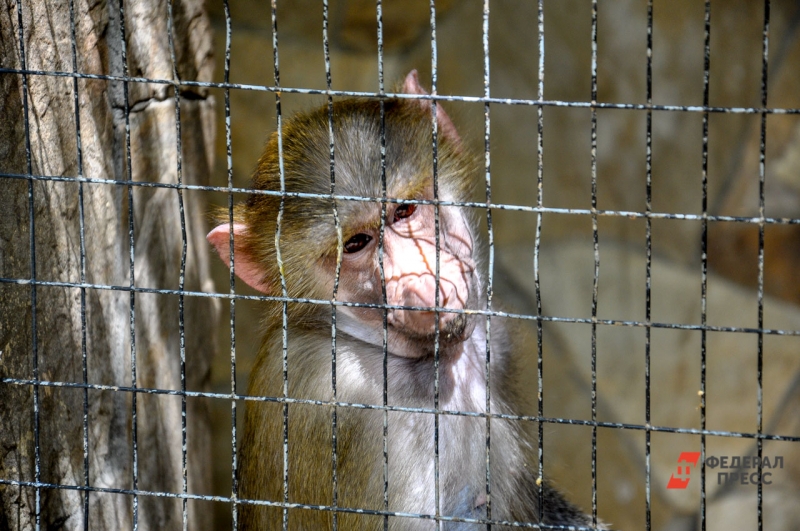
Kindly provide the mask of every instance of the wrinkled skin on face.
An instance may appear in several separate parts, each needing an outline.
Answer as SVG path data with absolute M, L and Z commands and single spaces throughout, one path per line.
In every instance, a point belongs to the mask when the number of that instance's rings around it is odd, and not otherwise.
M 437 293 L 437 240 L 434 205 L 406 203 L 389 207 L 383 238 L 383 265 L 386 293 L 386 305 L 390 307 L 410 307 L 423 309 L 390 308 L 387 312 L 389 350 L 393 354 L 408 357 L 419 357 L 431 353 L 434 348 L 437 312 L 440 345 L 451 345 L 465 340 L 474 330 L 474 318 L 462 311 L 473 309 L 477 298 L 478 281 L 473 253 L 474 241 L 467 224 L 459 209 L 452 207 L 439 207 L 438 264 L 438 298 Z M 356 252 L 347 252 L 347 244 L 343 255 L 340 282 L 341 300 L 351 302 L 367 302 L 383 304 L 380 273 L 379 229 L 358 234 L 369 236 L 369 242 Z M 343 331 L 379 346 L 382 341 L 383 310 L 344 307 L 339 310 L 346 317 L 341 324 Z
M 384 306 L 380 269 L 382 260 L 386 295 L 388 347 L 391 354 L 407 357 L 421 357 L 431 354 L 435 348 L 437 312 L 440 347 L 461 343 L 473 333 L 475 318 L 464 310 L 475 309 L 479 280 L 473 255 L 475 243 L 467 221 L 459 208 L 439 206 L 438 263 L 439 288 L 437 301 L 436 279 L 437 271 L 437 237 L 434 206 L 429 204 L 405 203 L 388 205 L 383 232 L 383 252 L 381 257 L 379 228 L 364 229 L 344 242 L 340 273 L 338 301 Z M 383 345 L 383 309 L 343 306 L 339 310 L 338 327 L 346 333 L 372 344 Z M 260 269 L 244 258 L 236 264 L 236 274 L 258 291 L 269 292 L 259 274 Z M 224 260 L 228 255 L 230 225 L 223 224 L 213 230 L 208 237 Z M 321 269 L 329 272 L 336 269 L 336 254 L 322 261 Z M 234 223 L 234 234 L 242 235 L 246 228 Z
M 432 354 L 437 347 L 448 347 L 464 341 L 474 330 L 476 318 L 465 311 L 478 309 L 479 280 L 474 258 L 477 254 L 473 224 L 465 208 L 427 204 L 435 200 L 463 201 L 469 198 L 476 166 L 443 108 L 437 107 L 438 143 L 438 170 L 433 168 L 431 108 L 430 100 L 389 100 L 381 112 L 378 102 L 344 102 L 334 106 L 335 183 L 337 194 L 378 198 L 385 194 L 392 202 L 363 202 L 337 200 L 339 226 L 334 226 L 333 201 L 288 199 L 280 204 L 275 196 L 254 195 L 236 209 L 233 225 L 224 222 L 207 235 L 222 259 L 230 266 L 230 236 L 235 237 L 235 275 L 260 292 L 278 297 L 282 294 L 276 249 L 280 246 L 289 297 L 325 299 L 390 307 L 386 310 L 386 328 L 389 354 L 415 359 Z M 276 136 L 269 143 L 253 181 L 254 189 L 279 190 L 281 170 L 285 174 L 285 191 L 324 194 L 332 190 L 327 113 L 324 109 L 291 119 L 285 126 L 282 153 L 278 153 Z M 337 310 L 337 328 L 356 338 L 378 346 L 384 345 L 384 309 L 340 305 Z M 309 313 L 294 321 L 318 324 L 330 321 L 330 310 L 306 305 Z M 426 95 L 414 71 L 403 82 L 402 91 L 408 94 Z M 385 111 L 385 183 L 381 184 L 381 113 Z M 278 209 L 284 209 L 280 241 L 274 239 Z M 334 277 L 339 265 L 339 284 L 334 294 Z M 438 178 L 438 193 L 434 195 L 434 171 Z

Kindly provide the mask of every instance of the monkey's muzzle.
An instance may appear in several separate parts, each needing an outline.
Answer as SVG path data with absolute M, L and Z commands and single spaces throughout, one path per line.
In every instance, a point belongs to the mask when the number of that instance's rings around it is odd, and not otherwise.
M 432 337 L 435 333 L 436 317 L 438 312 L 439 333 L 440 341 L 449 343 L 462 341 L 471 333 L 470 320 L 466 314 L 459 312 L 467 308 L 471 290 L 471 275 L 465 275 L 460 261 L 456 263 L 443 261 L 439 278 L 439 297 L 436 301 L 436 279 L 433 274 L 427 273 L 406 275 L 394 281 L 387 282 L 387 293 L 393 305 L 409 307 L 409 309 L 396 309 L 389 312 L 388 321 L 390 325 L 404 331 L 407 335 L 419 337 Z M 444 309 L 437 312 L 432 309 L 437 307 Z

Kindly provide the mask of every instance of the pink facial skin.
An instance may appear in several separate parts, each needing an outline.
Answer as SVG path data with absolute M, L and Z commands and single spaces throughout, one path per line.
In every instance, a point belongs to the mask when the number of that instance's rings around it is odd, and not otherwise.
M 433 205 L 416 205 L 413 214 L 406 218 L 392 222 L 385 228 L 383 262 L 388 305 L 430 308 L 438 307 L 459 310 L 465 310 L 471 295 L 475 265 L 472 259 L 472 239 L 464 222 L 442 224 L 439 237 L 439 285 L 438 306 L 436 298 L 436 237 L 434 224 Z M 434 310 L 412 310 L 390 309 L 388 316 L 389 325 L 404 330 L 410 335 L 423 337 L 434 334 Z M 377 269 L 377 246 L 378 236 L 377 231 L 369 245 L 359 253 L 345 254 L 343 262 L 343 276 L 358 275 L 356 282 L 344 284 L 357 288 L 350 295 L 355 300 L 371 297 L 355 286 L 363 285 L 359 280 L 363 278 L 359 273 L 370 268 Z M 458 317 L 458 313 L 439 312 L 440 328 L 444 328 Z
M 473 257 L 474 241 L 466 219 L 457 207 L 439 207 L 440 228 L 437 240 L 433 205 L 407 204 L 392 204 L 388 209 L 383 239 L 382 261 L 386 296 L 389 352 L 395 355 L 412 358 L 428 355 L 433 350 L 437 327 L 437 313 L 440 346 L 458 345 L 471 335 L 476 320 L 463 310 L 470 310 L 480 284 Z M 357 234 L 367 243 L 350 252 L 345 241 L 337 297 L 338 301 L 384 305 L 380 271 L 381 261 L 378 245 L 380 236 L 373 219 L 363 219 L 364 225 L 373 227 Z M 240 244 L 249 229 L 243 223 L 225 224 L 215 227 L 207 237 L 225 263 L 230 266 L 230 237 L 233 233 L 235 245 L 235 273 L 243 281 L 260 292 L 270 295 L 280 295 L 265 278 L 268 265 L 260 263 Z M 375 345 L 383 345 L 383 310 L 371 308 L 342 306 L 338 308 L 337 327 L 352 336 Z M 332 287 L 331 272 L 336 270 L 335 257 L 322 257 L 319 264 L 308 263 L 308 268 L 316 270 L 320 288 Z M 443 108 L 438 106 L 436 116 L 440 135 L 460 146 L 461 140 L 451 120 Z M 401 92 L 416 95 L 429 95 L 420 84 L 417 72 L 413 70 L 405 77 Z M 423 109 L 430 110 L 431 99 L 414 99 Z M 425 199 L 433 199 L 433 185 L 425 194 Z M 427 309 L 400 309 L 395 307 L 431 308 Z M 438 260 L 438 294 L 436 289 Z
M 433 205 L 406 205 L 406 212 L 412 207 L 411 214 L 401 219 L 394 219 L 397 206 L 389 210 L 384 231 L 383 263 L 387 306 L 395 306 L 467 310 L 474 299 L 478 282 L 472 257 L 474 244 L 466 221 L 456 208 L 440 208 L 439 254 L 439 284 L 438 307 L 436 297 L 436 236 Z M 365 230 L 371 241 L 356 252 L 343 252 L 338 300 L 348 302 L 382 304 L 378 242 L 379 230 Z M 431 353 L 437 315 L 434 310 L 399 309 L 391 308 L 387 313 L 390 353 L 405 357 L 419 357 Z M 382 344 L 382 324 L 383 314 L 382 310 L 348 307 L 340 307 L 340 326 L 345 333 L 374 344 Z M 445 345 L 462 342 L 471 335 L 474 325 L 473 320 L 463 313 L 439 311 L 440 342 Z M 264 280 L 265 265 L 259 264 L 239 248 L 238 242 L 235 257 L 235 273 L 239 278 L 258 291 L 271 295 L 276 294 Z M 230 224 L 221 224 L 206 236 L 226 265 L 230 265 Z M 233 226 L 234 241 L 245 233 L 247 227 L 236 222 Z
M 390 353 L 405 357 L 419 357 L 429 354 L 434 344 L 436 313 L 432 308 L 444 308 L 438 314 L 440 344 L 445 345 L 460 343 L 470 336 L 474 327 L 474 320 L 462 311 L 470 309 L 475 300 L 478 283 L 475 263 L 472 257 L 474 244 L 466 222 L 456 208 L 440 208 L 439 255 L 439 293 L 436 301 L 436 235 L 432 205 L 415 205 L 413 215 L 394 221 L 390 210 L 384 233 L 383 263 L 387 305 L 432 309 L 427 310 L 390 308 L 387 313 L 388 337 Z M 382 303 L 380 280 L 378 244 L 378 230 L 364 232 L 373 238 L 360 252 L 343 254 L 340 287 L 341 301 Z M 373 344 L 382 344 L 382 311 L 359 308 L 343 307 L 340 313 L 349 318 L 342 321 L 344 331 Z M 445 311 L 458 309 L 457 313 Z

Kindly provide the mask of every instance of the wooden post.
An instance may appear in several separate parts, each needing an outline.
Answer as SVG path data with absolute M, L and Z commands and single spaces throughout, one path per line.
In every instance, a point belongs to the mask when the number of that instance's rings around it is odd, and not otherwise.
M 208 185 L 213 155 L 214 125 L 213 100 L 204 88 L 181 86 L 177 106 L 174 79 L 210 81 L 212 73 L 212 32 L 200 0 L 141 0 L 119 4 L 123 0 L 58 2 L 3 0 L 0 20 L 0 190 L 0 530 L 46 528 L 82 529 L 87 518 L 91 529 L 131 529 L 135 519 L 140 530 L 182 528 L 185 492 L 210 492 L 208 414 L 201 398 L 184 398 L 180 390 L 200 391 L 205 389 L 220 310 L 218 300 L 179 294 L 179 290 L 212 292 L 208 272 L 210 254 L 205 243 L 207 204 L 202 193 L 178 189 L 174 184 Z M 207 502 L 188 502 L 188 529 L 210 529 Z M 186 407 L 186 488 L 184 484 L 182 409 Z M 124 82 L 106 77 L 126 76 L 166 81 L 161 83 Z M 131 392 L 136 388 L 176 390 L 174 395 Z M 165 184 L 172 187 L 132 186 L 129 181 Z M 101 76 L 95 79 L 72 77 L 74 71 Z M 173 290 L 173 294 L 145 293 L 141 289 Z M 176 496 L 156 497 L 148 492 L 168 492 Z M 136 489 L 140 494 L 109 492 Z

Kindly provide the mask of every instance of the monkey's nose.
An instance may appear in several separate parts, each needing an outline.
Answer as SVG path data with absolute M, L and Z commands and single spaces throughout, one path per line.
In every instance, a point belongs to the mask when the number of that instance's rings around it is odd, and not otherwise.
M 434 333 L 435 317 L 436 312 L 428 309 L 435 307 L 457 309 L 464 309 L 464 303 L 458 295 L 458 287 L 451 282 L 440 277 L 439 282 L 439 295 L 438 306 L 436 299 L 436 279 L 434 275 L 425 274 L 405 277 L 396 282 L 393 290 L 387 290 L 394 295 L 392 304 L 404 306 L 413 308 L 406 310 L 394 310 L 389 314 L 390 325 L 406 329 L 414 334 L 428 335 Z M 460 314 L 440 310 L 439 315 L 440 330 L 447 328 L 450 322 L 456 320 Z
M 404 305 L 426 308 L 433 308 L 438 307 L 442 308 L 463 309 L 464 303 L 459 296 L 458 286 L 449 278 L 442 275 L 437 280 L 434 274 L 423 274 L 421 275 L 408 277 L 403 288 L 403 295 Z M 438 301 L 436 295 L 438 290 Z

